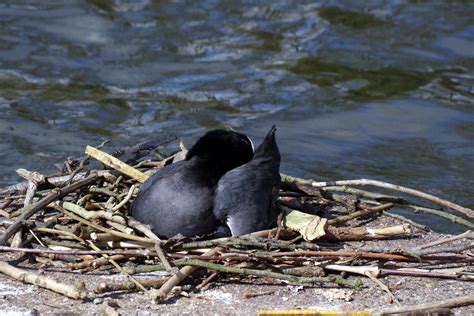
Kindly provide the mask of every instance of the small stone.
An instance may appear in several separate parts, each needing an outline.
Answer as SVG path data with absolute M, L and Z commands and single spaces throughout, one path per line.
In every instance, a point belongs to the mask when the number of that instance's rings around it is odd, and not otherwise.
M 288 301 L 290 299 L 287 297 L 282 297 L 283 302 L 284 301 Z
M 103 300 L 102 298 L 95 298 L 93 301 L 94 304 L 99 305 L 97 304 L 102 304 Z

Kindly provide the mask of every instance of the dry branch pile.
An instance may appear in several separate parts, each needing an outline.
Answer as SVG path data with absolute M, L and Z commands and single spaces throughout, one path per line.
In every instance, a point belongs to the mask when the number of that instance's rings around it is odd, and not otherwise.
M 96 293 L 115 291 L 143 291 L 155 301 L 165 300 L 173 294 L 172 290 L 199 268 L 208 269 L 208 274 L 197 276 L 198 285 L 193 289 L 197 290 L 208 287 L 219 274 L 234 274 L 246 279 L 250 276 L 316 286 L 326 283 L 355 288 L 360 287 L 360 276 L 367 277 L 391 295 L 390 290 L 377 277 L 391 275 L 454 279 L 467 282 L 473 281 L 472 264 L 473 233 L 468 230 L 464 234 L 410 249 L 390 249 L 384 246 L 346 249 L 343 244 L 348 241 L 376 240 L 413 237 L 415 229 L 418 233 L 428 228 L 388 212 L 393 206 L 438 215 L 471 228 L 474 211 L 422 192 L 377 181 L 363 180 L 316 182 L 283 175 L 279 203 L 281 211 L 278 228 L 244 236 L 207 240 L 192 240 L 178 237 L 168 240 L 160 240 L 149 228 L 128 216 L 128 209 L 142 182 L 156 169 L 183 156 L 181 152 L 160 161 L 145 160 L 138 163 L 139 155 L 126 162 L 134 163 L 134 168 L 90 146 L 85 152 L 110 167 L 104 170 L 95 170 L 98 163 L 87 165 L 88 158 L 80 160 L 68 159 L 60 175 L 46 176 L 22 169 L 17 172 L 28 181 L 0 190 L 0 224 L 4 229 L 0 234 L 1 251 L 24 253 L 15 263 L 33 258 L 43 269 L 50 267 L 88 272 L 98 269 L 115 269 L 129 279 L 122 283 L 103 283 L 93 290 L 86 284 L 67 285 L 49 278 L 46 273 L 32 273 L 15 267 L 13 263 L 0 262 L 0 272 L 27 283 L 35 284 L 75 299 L 88 300 Z M 408 309 L 412 310 L 444 308 L 474 303 L 474 296 L 468 296 L 454 300 Z M 374 227 L 370 221 L 381 216 L 392 216 L 406 223 L 387 227 Z M 166 269 L 168 276 L 137 281 L 133 274 Z M 404 193 L 404 197 L 390 195 L 359 189 L 353 186 L 370 186 Z M 455 264 L 456 270 L 436 269 L 438 265 Z M 431 270 L 416 269 L 421 262 L 431 264 Z M 449 246 L 453 240 L 466 240 L 462 246 Z M 463 218 L 441 209 L 446 208 L 462 213 Z M 387 311 L 373 310 L 374 314 Z M 406 311 L 398 306 L 397 311 Z

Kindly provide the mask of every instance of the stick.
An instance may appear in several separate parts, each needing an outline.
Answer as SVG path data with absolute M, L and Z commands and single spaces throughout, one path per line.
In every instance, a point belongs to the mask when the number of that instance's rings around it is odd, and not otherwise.
M 30 205 L 36 192 L 38 186 L 46 181 L 46 180 L 45 176 L 37 172 L 32 172 L 25 169 L 20 168 L 15 171 L 22 177 L 27 180 L 28 180 L 28 188 L 26 194 L 26 196 L 24 202 L 24 207 L 26 207 Z
M 134 168 L 114 157 L 110 155 L 91 146 L 87 146 L 85 153 L 90 156 L 100 161 L 106 165 L 130 177 L 131 178 L 136 180 L 141 183 L 145 182 L 149 176 Z
M 107 258 L 112 265 L 120 272 L 130 279 L 133 283 L 135 283 L 137 287 L 139 287 L 142 291 L 147 292 L 147 289 L 137 280 L 131 275 L 127 272 L 113 259 L 109 256 L 105 254 L 101 255 L 105 258 Z M 95 246 L 93 242 L 89 241 L 89 246 L 93 249 L 97 251 L 101 251 L 100 250 L 97 246 Z
M 474 283 L 474 278 L 471 276 L 464 277 L 459 274 L 454 274 L 434 272 L 422 271 L 414 271 L 395 269 L 380 269 L 380 275 L 384 276 L 389 275 L 398 275 L 414 277 L 427 277 L 432 278 L 453 279 L 463 281 L 473 281 Z
M 43 275 L 38 274 L 29 272 L 15 267 L 5 262 L 0 261 L 0 272 L 9 276 L 22 282 L 31 284 L 51 290 L 69 297 L 75 299 L 79 299 L 83 300 L 87 297 L 87 293 L 86 289 L 79 286 L 73 287 L 67 284 L 60 283 L 50 278 Z
M 100 231 L 124 238 L 124 239 L 137 241 L 149 243 L 154 244 L 154 243 L 151 239 L 137 236 L 128 234 L 113 230 L 105 228 L 97 224 L 95 224 L 82 218 L 78 216 L 73 213 L 67 211 L 63 208 L 56 205 L 56 208 L 60 210 L 66 215 L 71 218 L 84 224 L 94 228 Z
M 371 311 L 373 316 L 384 315 L 395 314 L 415 312 L 441 308 L 448 308 L 457 307 L 465 305 L 469 305 L 474 304 L 474 295 L 467 295 L 469 296 L 458 297 L 453 299 L 449 299 L 435 302 L 436 303 L 427 303 L 409 306 L 399 307 L 393 307 L 377 309 L 372 309 Z
M 464 207 L 448 201 L 426 193 L 416 190 L 398 185 L 396 185 L 376 180 L 365 179 L 351 180 L 342 180 L 326 182 L 317 182 L 310 180 L 301 179 L 282 174 L 282 181 L 292 183 L 299 183 L 308 185 L 312 187 L 321 188 L 329 186 L 359 185 L 364 186 L 368 185 L 397 191 L 409 194 L 455 210 L 468 216 L 469 217 L 474 218 L 474 210 Z
M 12 235 L 16 233 L 23 226 L 25 221 L 52 202 L 82 187 L 94 182 L 99 177 L 96 175 L 92 175 L 88 177 L 75 183 L 60 189 L 54 191 L 39 201 L 33 204 L 26 208 L 18 218 L 15 223 L 8 228 L 4 233 L 0 239 L 0 245 L 4 245 Z
M 133 192 L 134 193 L 136 186 L 135 184 L 131 186 L 129 191 L 124 199 L 110 210 L 115 211 L 117 211 L 119 209 L 129 201 L 132 196 Z
M 405 206 L 412 209 L 416 212 L 420 212 L 424 213 L 431 214 L 447 219 L 454 223 L 460 224 L 472 229 L 474 229 L 474 223 L 471 221 L 455 215 L 453 214 L 447 213 L 440 210 L 433 209 L 420 206 L 407 204 Z
M 264 249 L 290 249 L 288 250 L 305 249 L 318 250 L 319 246 L 313 243 L 305 243 L 295 244 L 290 241 L 282 241 L 264 238 L 258 239 L 255 237 L 251 239 L 247 239 L 246 237 L 251 236 L 255 236 L 251 234 L 250 235 L 238 237 L 229 237 L 211 240 L 203 241 L 197 241 L 185 243 L 171 248 L 171 249 L 176 250 L 182 250 L 197 249 L 213 247 L 220 246 L 231 246 L 252 247 Z
M 196 270 L 199 267 L 190 266 L 186 266 L 181 268 L 178 272 L 168 279 L 165 284 L 162 285 L 158 291 L 154 292 L 152 298 L 154 302 L 158 302 L 164 300 L 173 287 L 177 285 Z M 217 253 L 223 249 L 219 247 L 208 250 L 204 255 L 209 256 L 213 255 Z
M 28 182 L 22 182 L 17 184 L 2 188 L 0 188 L 0 196 L 7 196 L 14 193 L 20 194 L 26 192 L 28 187 Z M 70 175 L 66 175 L 62 176 L 48 176 L 46 182 L 53 186 L 60 187 L 65 185 L 70 179 Z M 108 179 L 114 178 L 117 176 L 111 173 L 115 171 L 105 170 L 94 170 L 98 177 L 102 177 Z M 91 172 L 83 172 L 75 175 L 72 181 L 78 181 L 86 178 Z
M 137 285 L 130 281 L 125 281 L 121 283 L 110 283 L 102 282 L 94 289 L 94 293 L 98 294 L 102 294 L 107 292 L 120 291 L 137 291 L 138 289 Z M 161 287 L 169 278 L 160 278 L 162 279 L 141 280 L 140 282 L 144 287 L 148 289 Z
M 413 221 L 405 217 L 398 214 L 393 214 L 387 211 L 383 211 L 383 214 L 389 217 L 391 217 L 403 222 L 407 223 L 414 227 L 418 228 L 424 231 L 430 231 L 430 228 L 426 226 Z
M 352 287 L 356 287 L 360 285 L 360 280 L 354 281 L 346 280 L 342 278 L 338 277 L 301 277 L 293 275 L 279 273 L 273 272 L 269 270 L 264 270 L 250 269 L 227 266 L 221 264 L 217 264 L 195 259 L 183 259 L 183 262 L 179 262 L 180 265 L 188 265 L 196 267 L 200 267 L 209 269 L 225 273 L 260 276 L 283 280 L 291 282 L 300 283 L 307 283 L 311 284 L 320 283 L 335 283 L 340 285 L 344 285 Z
M 325 237 L 331 240 L 344 241 L 354 241 L 367 240 L 384 239 L 403 236 L 408 236 L 412 231 L 410 225 L 406 224 L 388 227 L 380 228 L 354 227 L 340 227 L 328 226 L 326 230 L 326 235 Z
M 28 187 L 24 201 L 23 207 L 26 208 L 32 204 L 34 196 L 37 190 L 37 188 L 40 184 L 45 182 L 45 177 L 41 174 L 37 172 L 31 172 L 25 169 L 18 169 L 16 172 L 22 177 L 28 180 Z M 21 246 L 22 242 L 23 229 L 16 232 L 12 240 L 11 245 L 13 247 Z
M 129 257 L 122 255 L 111 255 L 113 256 L 106 257 L 102 257 L 91 260 L 75 263 L 67 263 L 67 267 L 72 270 L 80 270 L 88 268 L 91 268 L 96 269 L 104 265 L 108 264 L 110 259 L 111 260 L 118 261 L 127 259 Z
M 443 239 L 440 239 L 436 241 L 426 244 L 420 246 L 420 249 L 424 249 L 436 246 L 444 243 L 448 243 L 454 241 L 465 238 L 474 238 L 474 233 L 471 231 L 469 230 L 461 234 Z
M 166 270 L 166 271 L 170 272 L 173 270 L 169 262 L 166 257 L 164 252 L 161 246 L 162 242 L 160 238 L 154 234 L 152 230 L 148 227 L 140 222 L 129 216 L 128 221 L 128 225 L 133 228 L 138 230 L 144 234 L 146 236 L 151 239 L 155 241 L 155 250 L 157 253 L 160 260 L 163 264 Z
M 396 254 L 362 251 L 364 252 L 354 251 L 321 251 L 301 250 L 303 251 L 285 252 L 277 252 L 264 256 L 266 259 L 282 257 L 299 257 L 303 256 L 312 257 L 327 257 L 332 258 L 355 257 L 370 259 L 385 260 L 408 262 L 418 262 L 418 260 L 408 256 Z M 0 251 L 8 251 L 30 253 L 38 253 L 36 254 L 46 253 L 66 255 L 95 255 L 106 254 L 113 255 L 117 254 L 131 256 L 159 256 L 156 252 L 151 251 L 147 249 L 141 251 L 131 250 L 120 250 L 116 249 L 95 251 L 87 250 L 62 250 L 38 248 L 33 249 L 29 248 L 16 248 L 0 246 Z M 469 260 L 468 256 L 456 256 L 452 255 L 446 256 L 437 256 L 430 255 L 420 257 L 424 262 L 437 261 L 460 261 L 465 263 L 474 262 L 474 259 Z M 224 256 L 218 257 L 204 254 L 200 256 L 173 254 L 169 255 L 173 257 L 201 258 L 203 260 L 225 260 L 230 258 Z M 255 257 L 263 257 L 259 255 Z
M 371 208 L 365 209 L 351 213 L 351 214 L 343 216 L 340 216 L 334 219 L 328 220 L 328 225 L 333 225 L 341 223 L 346 222 L 355 218 L 365 216 L 371 215 L 371 214 L 380 212 L 387 209 L 391 208 L 393 205 L 392 203 L 387 203 L 382 205 Z

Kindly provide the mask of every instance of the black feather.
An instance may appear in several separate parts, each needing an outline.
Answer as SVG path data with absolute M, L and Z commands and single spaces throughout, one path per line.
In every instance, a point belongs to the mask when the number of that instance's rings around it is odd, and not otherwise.
M 233 236 L 241 235 L 269 228 L 275 225 L 277 215 L 274 209 L 280 183 L 279 167 L 281 158 L 275 138 L 276 129 L 274 125 L 268 133 L 260 146 L 255 150 L 254 157 L 250 162 L 234 169 L 228 172 L 219 180 L 216 191 L 214 202 L 214 215 L 221 223 L 221 225 L 227 225 Z
M 133 217 L 142 222 L 151 225 L 155 234 L 168 238 L 178 234 L 191 237 L 214 233 L 218 227 L 218 223 L 212 211 L 212 201 L 216 184 L 224 173 L 251 160 L 253 155 L 251 143 L 247 136 L 232 131 L 214 130 L 201 137 L 189 151 L 185 160 L 162 168 L 142 185 L 141 190 L 131 207 Z

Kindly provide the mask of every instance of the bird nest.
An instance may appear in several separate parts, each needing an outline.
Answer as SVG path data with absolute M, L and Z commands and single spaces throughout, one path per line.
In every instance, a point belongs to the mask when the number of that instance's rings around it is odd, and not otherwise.
M 199 269 L 210 272 L 196 276 L 192 292 L 208 287 L 218 275 L 230 275 L 240 278 L 261 278 L 278 282 L 316 286 L 327 284 L 356 289 L 361 286 L 360 277 L 368 278 L 388 293 L 395 305 L 398 300 L 378 278 L 387 275 L 403 275 L 409 277 L 444 278 L 465 281 L 474 281 L 469 269 L 474 259 L 470 251 L 472 243 L 463 243 L 452 246 L 451 242 L 473 238 L 471 231 L 452 237 L 447 237 L 409 249 L 388 247 L 377 243 L 382 240 L 407 239 L 430 229 L 389 211 L 394 208 L 433 214 L 472 228 L 473 210 L 416 190 L 378 181 L 362 179 L 341 181 L 319 182 L 282 175 L 282 183 L 278 204 L 281 214 L 276 228 L 243 236 L 208 240 L 204 237 L 192 239 L 177 236 L 168 240 L 161 240 L 145 225 L 133 219 L 129 214 L 129 208 L 142 183 L 159 168 L 184 157 L 185 149 L 167 157 L 144 161 L 142 157 L 164 142 L 154 140 L 116 152 L 113 156 L 89 145 L 86 150 L 87 158 L 66 160 L 60 174 L 48 176 L 22 169 L 16 171 L 27 181 L 0 189 L 0 221 L 4 229 L 0 238 L 2 251 L 22 254 L 15 262 L 0 261 L 0 272 L 27 283 L 32 283 L 77 300 L 91 300 L 95 295 L 115 291 L 143 291 L 155 302 L 164 302 L 177 293 L 171 290 L 188 281 L 187 277 Z M 98 269 L 112 269 L 128 278 L 125 282 L 103 282 L 91 289 L 89 284 L 65 284 L 48 276 L 47 267 L 88 273 Z M 426 306 L 397 307 L 389 311 L 421 310 L 443 308 L 474 303 L 473 295 Z M 37 273 L 18 268 L 18 263 L 33 258 L 44 273 Z M 134 275 L 154 271 L 167 271 L 159 276 L 138 280 Z M 444 266 L 451 263 L 459 267 L 455 272 L 437 271 L 436 265 Z M 349 244 L 354 241 L 372 241 L 366 246 L 355 248 Z M 431 263 L 430 271 L 417 269 L 421 263 Z M 389 217 L 397 219 L 380 223 L 379 219 Z M 462 217 L 455 215 L 446 209 L 462 213 Z M 373 313 L 382 313 L 388 310 L 374 310 Z

